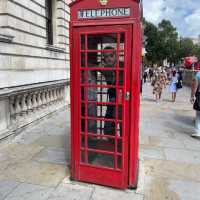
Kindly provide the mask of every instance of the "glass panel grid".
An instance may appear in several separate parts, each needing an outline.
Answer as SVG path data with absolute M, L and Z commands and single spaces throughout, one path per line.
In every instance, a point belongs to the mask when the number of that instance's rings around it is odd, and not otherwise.
M 82 132 L 82 137 L 84 134 L 84 139 L 80 139 L 82 144 L 84 140 L 84 146 L 81 145 L 81 161 L 87 163 L 94 165 L 99 164 L 102 166 L 103 164 L 93 162 L 89 155 L 91 154 L 91 157 L 95 157 L 95 153 L 99 155 L 102 154 L 106 161 L 106 155 L 112 155 L 113 161 L 112 166 L 107 166 L 106 162 L 104 167 L 110 167 L 116 170 L 121 169 L 123 153 L 123 143 L 122 124 L 124 125 L 123 107 L 124 103 L 124 77 L 125 73 L 123 73 L 124 69 L 124 39 L 123 34 L 118 33 L 116 34 L 99 34 L 103 37 L 95 36 L 97 40 L 93 40 L 91 35 L 81 35 L 81 41 L 85 44 L 81 44 L 81 48 L 80 52 L 81 56 L 81 81 L 82 105 L 84 112 L 82 111 L 81 121 L 84 122 L 84 132 Z M 105 134 L 106 124 L 110 124 L 114 132 L 109 132 L 110 135 Z M 116 57 L 115 63 L 112 67 L 112 57 Z M 112 153 L 109 149 L 109 144 L 113 144 L 112 149 Z M 112 115 L 108 117 L 109 109 Z M 96 147 L 94 141 L 99 143 Z M 108 39 L 112 37 L 112 43 Z M 91 138 L 95 138 L 95 140 L 91 140 Z M 108 146 L 100 146 L 104 144 Z M 103 62 L 107 63 L 107 67 L 104 63 Z M 105 48 L 109 45 L 109 48 Z M 84 155 L 82 155 L 84 151 Z

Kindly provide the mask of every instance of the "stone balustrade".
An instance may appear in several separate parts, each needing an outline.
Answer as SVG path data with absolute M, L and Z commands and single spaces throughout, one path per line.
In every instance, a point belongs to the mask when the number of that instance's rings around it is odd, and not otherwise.
M 42 89 L 38 89 L 38 90 L 33 92 L 29 91 L 28 91 L 14 95 L 13 94 L 10 98 L 10 104 L 9 102 L 10 107 L 11 119 L 15 119 L 19 116 L 25 116 L 31 114 L 32 112 L 36 112 L 40 109 L 43 109 L 51 105 L 55 105 L 63 102 L 65 98 L 64 96 L 64 92 L 65 90 L 64 86 L 60 86 L 61 87 L 50 88 Z
M 0 140 L 5 135 L 1 133 L 5 130 L 10 131 L 14 131 L 35 121 L 36 120 L 41 118 L 57 110 L 65 107 L 69 105 L 69 96 L 70 98 L 69 91 L 70 91 L 69 82 L 65 81 L 59 81 L 51 83 L 37 84 L 28 86 L 24 86 L 17 88 L 0 90 L 0 107 L 4 105 L 4 113 L 1 113 L 2 117 L 0 120 Z

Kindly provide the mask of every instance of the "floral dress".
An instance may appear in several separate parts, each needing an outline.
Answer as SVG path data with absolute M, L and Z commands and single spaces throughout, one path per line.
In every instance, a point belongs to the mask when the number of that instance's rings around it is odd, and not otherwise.
M 165 75 L 163 74 L 159 75 L 156 75 L 153 80 L 154 82 L 153 89 L 153 93 L 154 95 L 159 94 L 163 93 L 162 92 L 162 89 L 166 87 L 166 82 L 167 80 Z

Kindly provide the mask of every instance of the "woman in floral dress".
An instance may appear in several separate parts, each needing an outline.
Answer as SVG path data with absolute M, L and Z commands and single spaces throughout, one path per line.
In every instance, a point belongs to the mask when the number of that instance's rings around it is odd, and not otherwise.
M 166 82 L 167 80 L 165 74 L 162 72 L 160 72 L 156 74 L 155 75 L 152 82 L 153 90 L 153 94 L 155 97 L 156 102 L 161 99 L 162 91 L 165 87 L 166 89 Z

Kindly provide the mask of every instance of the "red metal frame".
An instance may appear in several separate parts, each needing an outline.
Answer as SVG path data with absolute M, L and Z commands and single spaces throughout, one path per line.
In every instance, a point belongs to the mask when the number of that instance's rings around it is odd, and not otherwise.
M 140 10 L 138 1 L 128 0 L 120 1 L 110 0 L 107 7 L 131 7 L 131 14 L 130 18 L 87 20 L 77 20 L 77 12 L 79 9 L 102 8 L 97 0 L 92 1 L 88 0 L 81 0 L 71 4 L 70 42 L 71 85 L 71 175 L 72 179 L 120 188 L 136 187 L 137 183 L 138 157 L 138 146 L 139 124 L 140 81 L 141 37 Z M 108 52 L 111 50 L 87 50 L 87 38 L 85 41 L 85 49 L 81 51 L 80 38 L 81 34 L 86 38 L 88 34 L 104 34 L 113 33 L 117 34 L 117 55 L 120 52 L 119 47 L 120 33 L 125 33 L 125 43 L 124 54 L 126 66 L 124 69 L 119 68 L 119 61 L 115 69 L 116 73 L 116 83 L 119 79 L 119 72 L 124 70 L 124 86 L 103 84 L 99 85 L 93 84 L 81 83 L 81 71 L 84 71 L 84 79 L 88 79 L 87 70 L 113 70 L 113 68 L 88 67 L 87 62 L 87 52 Z M 121 122 L 123 123 L 122 127 L 124 136 L 117 136 L 117 133 L 113 136 L 105 136 L 115 141 L 114 153 L 106 150 L 90 149 L 86 139 L 89 137 L 97 137 L 96 133 L 88 132 L 87 122 L 85 123 L 84 132 L 81 131 L 81 120 L 87 121 L 86 119 L 102 121 L 109 121 L 117 124 Z M 88 87 L 99 88 L 116 88 L 116 91 L 122 90 L 122 96 L 124 96 L 126 92 L 130 92 L 130 99 L 129 101 L 122 98 L 122 102 L 120 104 L 118 101 L 120 97 L 118 92 L 116 92 L 116 102 L 97 102 L 86 100 L 88 95 Z M 109 119 L 102 117 L 89 117 L 87 111 L 88 113 L 87 103 L 92 103 L 96 105 L 106 105 L 116 106 L 116 113 L 118 113 L 118 105 L 124 106 L 122 118 L 120 121 L 118 118 L 113 119 Z M 114 164 L 114 168 L 98 166 L 95 166 L 88 163 L 87 156 L 88 152 L 97 152 L 115 156 Z M 85 53 L 85 67 L 81 67 L 80 52 Z M 119 141 L 122 141 L 122 154 L 117 151 Z M 122 169 L 118 169 L 118 157 L 122 158 Z M 81 87 L 84 87 L 84 100 L 81 100 Z M 84 104 L 84 110 L 85 116 L 81 116 L 81 105 Z M 81 162 L 81 149 L 84 153 L 84 162 Z M 82 149 L 81 138 L 85 136 L 84 145 Z M 98 135 L 99 139 L 105 137 L 104 135 Z M 115 134 L 117 131 L 117 125 L 115 125 Z

